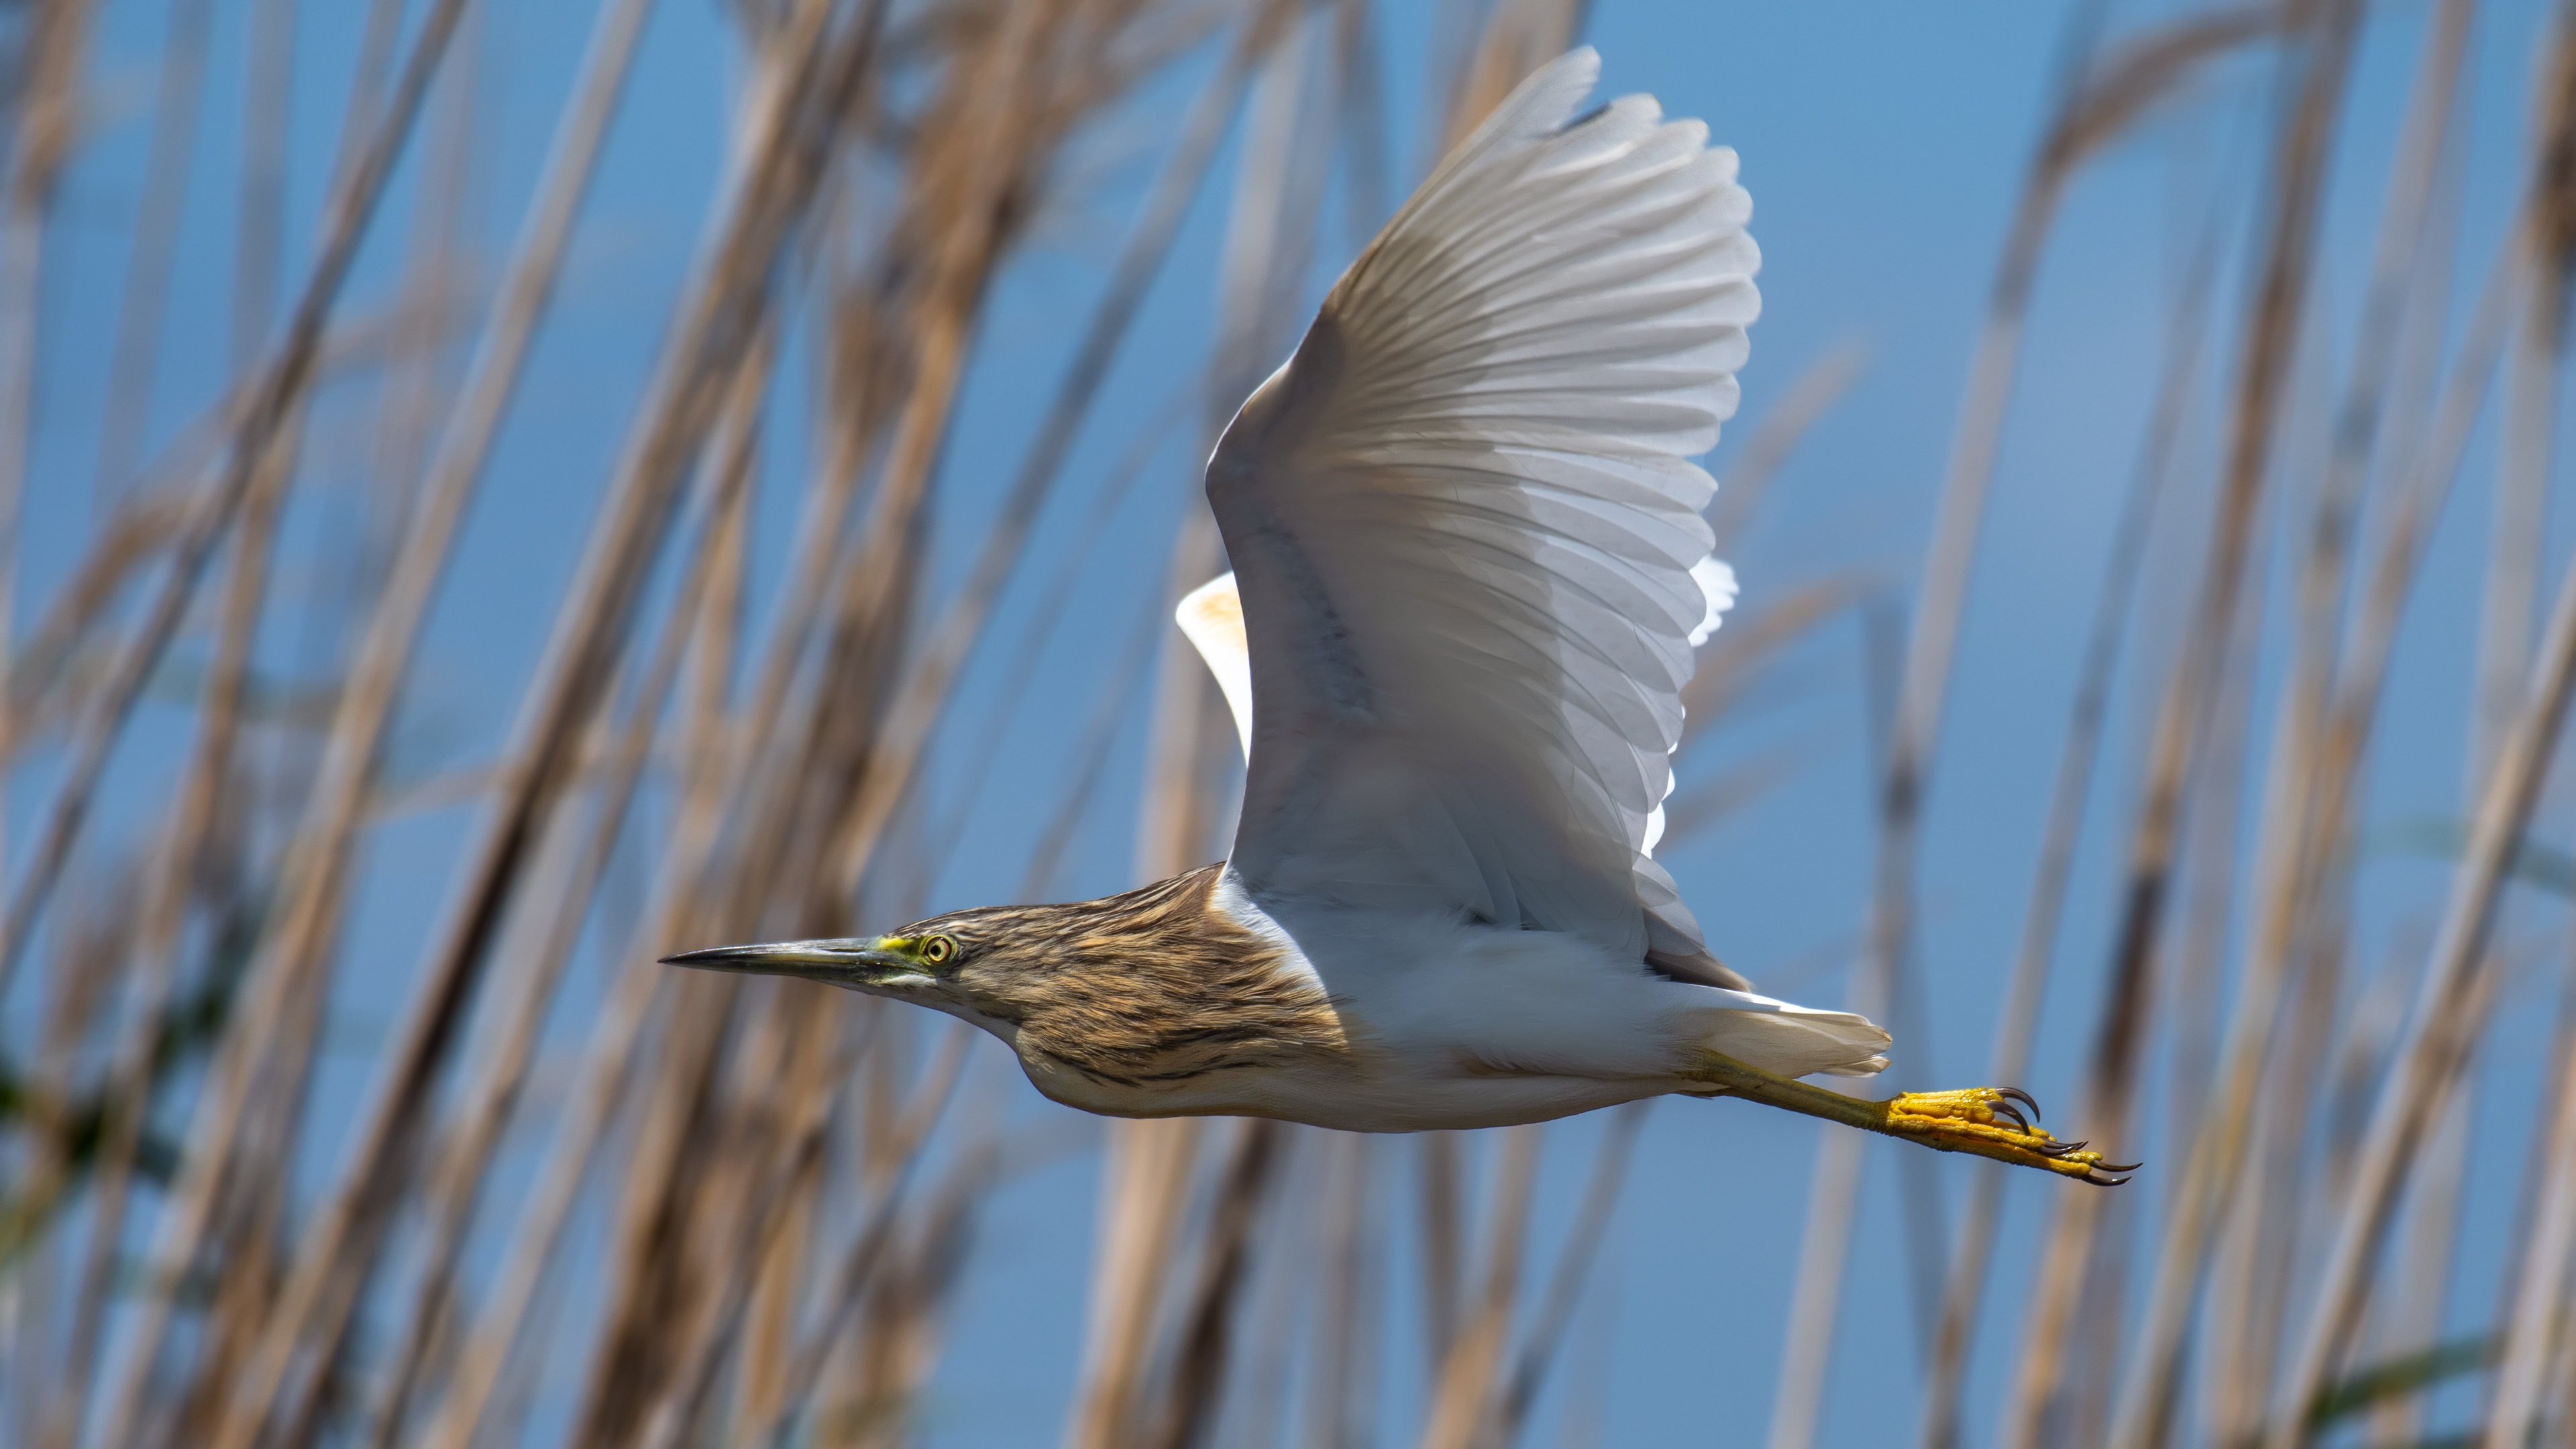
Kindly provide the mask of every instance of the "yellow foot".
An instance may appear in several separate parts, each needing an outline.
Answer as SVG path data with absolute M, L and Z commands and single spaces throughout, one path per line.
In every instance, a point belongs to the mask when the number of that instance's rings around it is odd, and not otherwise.
M 2061 1142 L 2039 1127 L 2036 1101 L 2017 1088 L 1984 1088 L 1905 1094 L 1883 1101 L 1859 1099 L 1765 1071 L 1718 1053 L 1708 1053 L 1692 1076 L 1738 1096 L 1947 1151 L 1968 1153 L 2019 1166 L 2032 1167 L 2100 1186 L 2120 1185 L 2138 1165 L 2107 1163 L 2082 1142 Z
M 1975 1088 L 1946 1091 L 1902 1094 L 1884 1103 L 1884 1132 L 1917 1141 L 1940 1150 L 1970 1153 L 2017 1165 L 2036 1167 L 2100 1186 L 2123 1184 L 2139 1164 L 2106 1164 L 2099 1152 L 2087 1151 L 2085 1142 L 2061 1142 L 2036 1124 L 2040 1111 L 2031 1096 L 2015 1088 Z

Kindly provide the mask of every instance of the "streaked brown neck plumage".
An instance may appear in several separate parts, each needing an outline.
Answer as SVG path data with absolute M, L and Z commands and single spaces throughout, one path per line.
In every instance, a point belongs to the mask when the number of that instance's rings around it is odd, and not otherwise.
M 1150 1092 L 1194 1079 L 1304 1064 L 1348 1051 L 1343 1021 L 1310 974 L 1295 967 L 1283 945 L 1243 928 L 1213 900 L 1224 867 L 1220 863 L 1120 895 L 1070 904 L 969 910 L 906 929 L 906 934 L 947 931 L 966 946 L 958 980 L 981 1010 L 1016 1027 L 1017 1047 L 1037 1078 L 1048 1068 L 1078 1077 L 1096 1089 Z

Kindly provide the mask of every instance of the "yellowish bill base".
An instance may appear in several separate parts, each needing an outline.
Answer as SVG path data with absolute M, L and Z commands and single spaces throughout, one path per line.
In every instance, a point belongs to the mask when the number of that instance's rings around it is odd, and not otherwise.
M 2106 1187 L 2125 1182 L 2138 1164 L 2109 1164 L 2082 1142 L 2060 1142 L 2039 1126 L 2036 1101 L 2016 1088 L 1979 1088 L 1904 1094 L 1885 1100 L 1863 1100 L 1764 1071 L 1722 1054 L 1708 1053 L 1692 1076 L 1737 1096 L 1946 1151 L 1966 1153 Z

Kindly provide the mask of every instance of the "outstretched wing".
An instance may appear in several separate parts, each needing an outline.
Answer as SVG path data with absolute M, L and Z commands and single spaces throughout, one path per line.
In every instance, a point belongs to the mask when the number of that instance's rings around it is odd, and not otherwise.
M 1670 781 L 1694 639 L 1714 624 L 1713 600 L 1733 594 L 1700 515 L 1715 485 L 1695 464 L 1734 409 L 1759 265 L 1732 151 L 1708 148 L 1698 121 L 1665 122 L 1652 98 L 1631 95 L 1570 121 L 1597 76 L 1597 57 L 1580 49 L 1531 76 L 1434 174 L 1335 286 L 1295 355 L 1248 400 L 1211 458 L 1207 488 L 1235 566 L 1250 649 L 1253 739 L 1234 866 L 1256 890 L 1359 908 L 1442 908 L 1487 921 L 1578 933 L 1686 979 L 1741 987 L 1708 953 L 1669 876 L 1647 857 Z

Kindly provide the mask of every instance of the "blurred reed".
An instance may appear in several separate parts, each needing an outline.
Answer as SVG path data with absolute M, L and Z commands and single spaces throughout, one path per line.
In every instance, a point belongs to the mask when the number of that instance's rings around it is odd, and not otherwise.
M 494 757 L 422 779 L 395 741 L 425 705 L 406 691 L 629 94 L 650 0 L 601 0 L 535 188 L 505 255 L 475 256 L 476 73 L 493 41 L 472 0 L 371 0 L 318 218 L 289 214 L 294 0 L 171 0 L 114 320 L 43 307 L 61 179 L 106 78 L 89 0 L 0 9 L 0 757 L 34 834 L 9 842 L 0 914 L 0 1441 L 79 1446 L 897 1445 L 922 1439 L 985 1211 L 1014 1178 L 1074 1151 L 1102 1156 L 1083 1358 L 1062 1436 L 1072 1449 L 1416 1441 L 1439 1449 L 1530 1443 L 1577 1331 L 1649 1108 L 1605 1120 L 1587 1163 L 1551 1128 L 1374 1142 L 1261 1121 L 1017 1126 L 1019 1087 L 963 1028 L 800 983 L 670 973 L 663 950 L 718 939 L 830 934 L 916 913 L 984 795 L 932 798 L 952 735 L 989 755 L 1048 651 L 1098 647 L 1023 889 L 1044 894 L 1112 811 L 1107 762 L 1141 730 L 1135 874 L 1173 872 L 1221 853 L 1235 786 L 1233 731 L 1169 601 L 1222 566 L 1196 494 L 1141 482 L 1175 433 L 1199 453 L 1296 337 L 1323 267 L 1373 230 L 1405 179 L 1391 165 L 1384 63 L 1366 0 L 740 0 L 726 171 L 544 647 Z M 2043 265 L 2095 162 L 2164 116 L 2231 105 L 2262 116 L 2264 161 L 2184 205 L 2194 242 L 2102 573 L 1990 1070 L 2033 1071 L 2045 997 L 2096 1007 L 2079 1133 L 2140 1145 L 2156 1165 L 2126 1197 L 2057 1192 L 2025 1306 L 1990 1283 L 2010 1183 L 1999 1168 L 1913 1161 L 1924 1444 L 2279 1446 L 2364 1426 L 2374 1442 L 2559 1442 L 2576 1429 L 2576 1010 L 2544 1070 L 2485 1074 L 2502 976 L 2568 948 L 2499 934 L 2576 670 L 2576 574 L 2541 618 L 2568 274 L 2576 254 L 2576 31 L 2560 31 L 2519 142 L 2529 154 L 2509 237 L 2474 305 L 2452 317 L 2474 0 L 2439 0 L 2388 162 L 2376 237 L 2357 247 L 2321 219 L 2347 141 L 2351 0 L 2208 8 L 2114 28 L 2104 6 L 2072 20 L 2056 86 L 2002 242 L 1874 758 L 1877 868 L 1852 987 L 1855 1004 L 1906 1020 L 1920 949 L 1915 897 L 1967 608 Z M 2414 586 L 2501 368 L 2494 560 L 2475 696 L 2460 706 L 2470 800 L 2446 916 L 2429 940 L 2369 938 L 2356 882 L 2377 724 Z M 942 468 L 1012 265 L 1055 219 L 1126 195 L 1076 163 L 1079 143 L 1148 113 L 1170 123 L 1014 473 L 953 579 L 927 564 L 932 523 L 962 491 Z M 316 1088 L 381 833 L 400 813 L 469 798 L 447 891 L 349 1123 Z M 1105 480 L 1074 466 L 1093 415 L 1194 210 L 1223 212 L 1211 353 Z M 1872 1147 L 1823 1137 L 1771 1441 L 1830 1439 L 1832 1393 L 1857 1368 L 1833 1349 Z M 112 336 L 78 555 L 13 612 L 49 328 Z M 179 257 L 201 241 L 178 197 L 212 169 L 237 194 L 228 377 L 157 447 L 153 417 Z M 1851 575 L 1771 581 L 1703 652 L 1689 747 L 1727 728 L 1830 626 L 1888 591 Z M 1422 133 L 1459 137 L 1531 67 L 1581 38 L 1566 0 L 1444 4 Z M 1712 522 L 1725 547 L 1810 428 L 1835 426 L 1858 348 L 1755 391 Z M 1053 630 L 1113 517 L 1156 522 L 1136 627 L 1100 643 Z M 2098 966 L 2060 960 L 2105 789 L 2131 789 L 2118 922 Z M 2483 1171 L 2523 1183 L 2506 1282 L 2456 1282 L 2460 1183 Z M 1672 804 L 1670 840 L 1721 821 L 1806 759 L 1701 755 Z M 2195 570 L 2189 620 L 2160 656 L 2139 582 L 2157 539 Z M 131 739 L 148 698 L 188 743 L 147 809 L 100 804 L 128 776 L 159 778 Z M 978 649 L 999 648 L 1006 596 L 1042 603 L 998 700 L 961 693 Z M 2470 1140 L 2465 1093 L 2532 1093 L 2520 1161 Z M 197 144 L 232 24 L 245 105 L 237 154 Z M 2330 262 L 2367 252 L 2360 327 L 2318 321 Z M 355 505 L 318 510 L 324 437 L 362 437 Z M 2289 662 L 2259 668 L 2266 600 L 2288 600 Z M 755 567 L 754 518 L 796 519 L 784 563 Z M 2425 1317 L 2465 1294 L 2484 1329 L 2462 1338 Z M 1980 1354 L 2004 1366 L 2002 1403 L 1971 1408 Z M 1202 78 L 1169 117 L 1149 111 L 1179 69 Z M 392 281 L 352 282 L 360 251 L 395 255 Z M 1085 518 L 1067 549 L 1044 531 L 1058 506 Z

